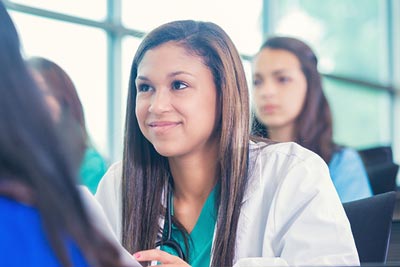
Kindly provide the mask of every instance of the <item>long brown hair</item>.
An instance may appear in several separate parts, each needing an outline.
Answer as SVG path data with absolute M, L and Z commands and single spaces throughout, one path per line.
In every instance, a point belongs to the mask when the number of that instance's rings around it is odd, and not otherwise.
M 3 196 L 11 197 L 19 201 L 32 202 L 39 212 L 46 236 L 56 256 L 62 266 L 72 266 L 66 247 L 66 237 L 71 238 L 77 245 L 90 265 L 102 267 L 111 266 L 121 266 L 117 249 L 96 230 L 90 221 L 84 209 L 81 198 L 75 183 L 77 172 L 76 158 L 80 158 L 79 151 L 76 155 L 70 148 L 74 138 L 83 138 L 82 136 L 58 135 L 57 129 L 50 116 L 41 93 L 30 74 L 21 55 L 19 38 L 14 25 L 1 0 L 0 3 L 0 131 L 0 191 Z
M 123 244 L 130 252 L 154 248 L 157 236 L 160 231 L 159 220 L 163 213 L 163 208 L 161 204 L 163 192 L 167 185 L 170 172 L 167 158 L 158 154 L 153 147 L 140 131 L 135 112 L 136 87 L 135 82 L 138 66 L 147 51 L 164 43 L 172 41 L 183 47 L 189 52 L 201 57 L 204 63 L 212 72 L 216 86 L 219 110 L 219 127 L 216 132 L 219 139 L 219 155 L 216 164 L 220 179 L 219 203 L 216 235 L 213 247 L 212 266 L 231 266 L 233 262 L 237 227 L 241 204 L 247 182 L 249 143 L 249 97 L 244 71 L 239 54 L 227 34 L 218 26 L 212 23 L 187 20 L 167 23 L 153 30 L 144 38 L 135 55 L 131 69 L 125 130 L 122 188 L 123 202 L 122 236 Z
M 307 81 L 307 91 L 305 101 L 302 109 L 295 122 L 294 134 L 296 140 L 292 140 L 320 155 L 328 164 L 335 150 L 339 148 L 333 141 L 332 117 L 329 105 L 323 91 L 321 76 L 317 68 L 318 59 L 310 47 L 303 42 L 297 39 L 289 37 L 271 37 L 261 46 L 260 50 L 265 48 L 285 50 L 295 55 L 301 64 L 301 69 Z M 255 115 L 252 115 L 252 134 L 261 136 L 268 137 L 268 130 L 266 126 L 257 119 Z

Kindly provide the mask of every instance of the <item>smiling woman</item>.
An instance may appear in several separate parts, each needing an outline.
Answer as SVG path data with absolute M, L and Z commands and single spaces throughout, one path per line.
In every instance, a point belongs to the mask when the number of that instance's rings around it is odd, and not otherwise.
M 113 165 L 102 180 L 96 194 L 122 243 L 138 260 L 144 262 L 151 261 L 170 266 L 202 266 L 345 265 L 358 265 L 359 261 L 348 221 L 330 179 L 325 163 L 313 153 L 293 143 L 273 144 L 265 138 L 255 142 L 250 140 L 249 119 L 249 95 L 244 71 L 239 54 L 228 35 L 217 24 L 187 20 L 170 22 L 155 29 L 146 36 L 137 51 L 132 63 L 127 111 L 123 162 Z M 308 231 L 321 234 L 304 235 Z
M 215 146 L 215 140 L 209 140 L 205 142 L 215 129 L 216 106 L 216 90 L 212 74 L 209 69 L 203 62 L 201 57 L 191 55 L 186 53 L 186 49 L 177 42 L 168 42 L 146 52 L 138 69 L 138 77 L 135 82 L 138 91 L 136 99 L 136 113 L 141 131 L 144 135 L 153 145 L 157 152 L 164 156 L 178 157 L 182 155 L 202 153 L 208 157 L 207 151 L 214 151 L 210 146 Z M 156 73 L 153 71 L 156 67 L 160 71 Z M 198 112 L 203 109 L 209 112 Z M 170 62 L 164 65 L 163 62 Z

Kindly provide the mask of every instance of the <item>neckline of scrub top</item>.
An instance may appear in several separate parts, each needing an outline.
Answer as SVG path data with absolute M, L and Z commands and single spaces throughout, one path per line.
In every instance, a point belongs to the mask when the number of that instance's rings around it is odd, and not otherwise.
M 211 247 L 212 247 L 214 231 L 217 217 L 217 211 L 215 206 L 217 189 L 219 186 L 219 182 L 210 193 L 205 202 L 194 228 L 188 236 L 189 253 L 188 262 L 192 267 L 209 266 L 211 257 Z M 177 242 L 186 255 L 186 248 L 183 235 L 173 223 L 172 228 L 171 238 Z M 161 246 L 160 249 L 174 255 L 178 254 L 167 246 Z M 173 199 L 172 199 L 171 212 L 172 216 L 174 214 L 173 203 Z

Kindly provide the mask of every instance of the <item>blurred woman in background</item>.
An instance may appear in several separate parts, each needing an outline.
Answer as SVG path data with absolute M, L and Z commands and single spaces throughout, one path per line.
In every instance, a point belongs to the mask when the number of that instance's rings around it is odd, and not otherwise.
M 33 75 L 46 97 L 45 97 L 52 113 L 52 117 L 59 122 L 61 114 L 70 113 L 75 120 L 80 126 L 81 130 L 86 137 L 85 141 L 83 144 L 84 156 L 79 172 L 82 184 L 87 186 L 93 194 L 95 193 L 100 180 L 106 171 L 108 166 L 106 162 L 100 154 L 95 148 L 89 139 L 85 124 L 84 113 L 83 108 L 76 89 L 72 81 L 65 71 L 57 64 L 47 59 L 39 57 L 34 57 L 27 60 L 29 67 L 33 70 Z
M 254 106 L 254 114 L 252 126 L 252 134 L 267 137 L 273 140 L 282 142 L 293 141 L 307 148 L 321 156 L 328 165 L 333 182 L 342 202 L 346 202 L 371 196 L 372 192 L 364 165 L 358 153 L 353 149 L 335 144 L 333 140 L 332 119 L 330 108 L 326 98 L 323 93 L 321 77 L 317 68 L 317 59 L 310 47 L 298 39 L 286 37 L 273 37 L 266 41 L 254 58 L 253 65 L 253 87 L 252 94 Z

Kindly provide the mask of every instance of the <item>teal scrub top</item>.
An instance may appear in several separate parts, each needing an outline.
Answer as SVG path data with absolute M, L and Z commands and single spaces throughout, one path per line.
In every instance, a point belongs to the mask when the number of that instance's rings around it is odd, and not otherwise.
M 215 206 L 217 186 L 215 186 L 208 197 L 204 205 L 194 228 L 187 238 L 189 249 L 188 263 L 193 267 L 199 267 L 210 266 L 211 252 L 211 247 L 212 247 L 214 231 L 217 217 L 217 211 Z M 172 228 L 171 238 L 179 244 L 185 255 L 187 255 L 186 248 L 183 235 L 173 223 Z M 161 246 L 160 249 L 173 255 L 177 256 L 177 252 L 173 249 L 167 246 Z M 173 214 L 173 204 L 172 206 L 172 216 Z
M 107 170 L 107 164 L 104 158 L 100 154 L 97 150 L 92 147 L 88 147 L 85 152 L 79 172 L 81 180 L 81 184 L 87 186 L 92 193 L 92 194 L 96 194 L 97 187 L 101 179 Z

